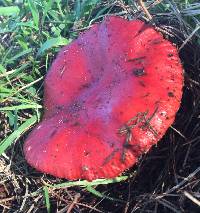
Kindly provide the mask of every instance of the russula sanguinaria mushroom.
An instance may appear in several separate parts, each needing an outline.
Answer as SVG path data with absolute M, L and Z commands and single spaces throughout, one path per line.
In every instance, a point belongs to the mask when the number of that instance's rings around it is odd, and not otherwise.
M 173 122 L 181 101 L 183 82 L 183 71 L 176 47 L 168 41 L 163 38 L 162 34 L 158 32 L 152 27 L 139 20 L 130 21 L 117 17 L 108 17 L 101 23 L 93 25 L 89 30 L 83 33 L 75 40 L 61 50 L 52 65 L 46 77 L 44 87 L 44 118 L 33 130 L 29 135 L 24 146 L 25 157 L 30 165 L 40 171 L 59 177 L 71 180 L 80 179 L 93 180 L 97 178 L 114 178 L 136 163 L 139 156 L 147 151 L 162 138 L 168 128 Z

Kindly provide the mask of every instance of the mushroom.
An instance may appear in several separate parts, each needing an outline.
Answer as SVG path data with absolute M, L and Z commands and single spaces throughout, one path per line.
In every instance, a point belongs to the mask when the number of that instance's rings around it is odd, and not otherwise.
M 114 178 L 135 164 L 139 156 L 146 152 L 162 138 L 168 128 L 173 122 L 181 101 L 183 82 L 183 69 L 175 46 L 163 38 L 163 36 L 152 27 L 139 20 L 129 21 L 119 17 L 108 17 L 101 23 L 93 25 L 89 30 L 83 33 L 75 40 L 61 50 L 52 65 L 45 79 L 44 86 L 44 115 L 42 120 L 27 137 L 24 147 L 25 158 L 31 166 L 42 172 L 71 180 L 80 179 L 93 180 L 99 178 Z

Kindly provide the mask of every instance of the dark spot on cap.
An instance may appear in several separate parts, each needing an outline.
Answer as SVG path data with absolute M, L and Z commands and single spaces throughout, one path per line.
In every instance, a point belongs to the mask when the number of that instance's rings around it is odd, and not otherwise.
M 142 68 L 138 68 L 140 69 L 135 69 L 131 72 L 137 77 L 140 77 L 146 75 L 145 70 Z
M 91 85 L 88 83 L 81 85 L 80 89 L 86 89 L 90 87 Z
M 125 149 L 131 149 L 132 147 L 132 145 L 127 143 L 124 143 L 123 146 Z
M 65 66 L 64 64 L 60 69 L 60 78 L 62 78 L 66 67 Z
M 139 81 L 139 83 L 142 87 L 146 87 L 145 83 L 143 81 Z
M 57 130 L 58 129 L 54 129 L 51 133 L 49 137 L 51 138 L 56 134 Z
M 144 60 L 146 57 L 147 56 L 142 56 L 140 57 L 134 58 L 127 60 L 130 61 L 140 61 L 140 62 Z
M 168 57 L 172 57 L 173 55 L 174 54 L 170 53 L 169 52 Z
M 56 106 L 56 109 L 59 110 L 63 110 L 64 108 L 64 106 Z
M 89 156 L 90 154 L 90 152 L 88 151 L 84 151 L 84 156 Z
M 141 33 L 145 31 L 145 30 L 149 28 L 148 24 L 144 25 L 143 25 L 140 30 L 139 30 L 137 35 L 135 36 L 137 36 Z
M 158 44 L 162 43 L 162 39 L 156 39 L 152 41 L 152 44 Z
M 160 100 L 156 100 L 158 101 L 155 101 L 155 105 L 157 106 L 156 109 L 160 103 Z
M 141 97 L 147 97 L 151 94 L 150 93 L 146 93 L 146 94 Z
M 173 81 L 175 81 L 175 76 L 173 74 L 170 79 Z
M 76 126 L 80 126 L 80 123 L 79 122 L 75 122 L 71 125 L 75 127 Z
M 114 143 L 110 143 L 110 147 L 113 148 L 114 147 Z
M 114 156 L 119 150 L 119 148 L 114 149 L 106 158 L 105 158 L 103 163 L 102 166 L 106 165 L 108 163 L 112 160 Z
M 82 109 L 83 109 L 82 106 L 82 102 L 75 101 L 74 103 L 70 105 L 69 110 L 71 113 L 76 113 Z
M 172 92 L 168 92 L 168 96 L 170 97 L 174 97 L 174 93 Z
M 68 123 L 70 121 L 66 118 L 64 118 L 63 121 L 63 123 Z

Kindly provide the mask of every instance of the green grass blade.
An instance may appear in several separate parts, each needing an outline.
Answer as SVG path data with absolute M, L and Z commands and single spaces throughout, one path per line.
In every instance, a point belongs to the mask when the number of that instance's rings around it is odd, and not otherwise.
M 46 41 L 40 48 L 37 54 L 37 56 L 39 56 L 43 54 L 46 50 L 51 48 L 54 47 L 68 44 L 69 42 L 66 38 L 60 37 L 56 37 L 58 38 L 52 38 Z
M 22 22 L 16 23 L 16 26 L 21 26 L 28 27 L 33 29 L 38 30 L 38 27 L 35 26 L 33 22 L 34 21 L 29 21 L 25 22 Z
M 48 213 L 52 212 L 51 211 L 50 200 L 49 196 L 48 187 L 46 186 L 43 187 L 44 193 L 45 201 L 47 212 Z
M 15 106 L 2 107 L 1 106 L 0 111 L 10 111 L 17 110 L 32 109 L 37 109 L 42 108 L 42 106 L 37 104 L 23 104 Z
M 96 190 L 92 187 L 91 186 L 87 186 L 86 189 L 91 193 L 98 197 L 99 197 L 103 198 L 104 196 L 105 195 Z
M 25 132 L 33 125 L 35 124 L 37 120 L 37 116 L 32 116 L 32 117 L 28 119 L 22 124 L 21 125 L 21 126 L 6 138 L 2 141 L 0 143 L 0 155 L 5 152 L 8 147 L 15 141 Z
M 59 184 L 50 185 L 50 184 L 45 183 L 48 187 L 57 188 L 63 188 L 75 186 L 85 187 L 90 186 L 100 185 L 114 183 L 120 182 L 124 181 L 128 179 L 128 176 L 119 176 L 121 177 L 117 177 L 113 179 L 97 179 L 91 182 L 85 180 L 79 181 L 71 181 Z
M 113 201 L 124 203 L 125 203 L 125 201 L 115 198 L 105 195 L 101 193 L 92 187 L 91 186 L 87 186 L 86 188 L 89 192 L 98 197 L 107 199 Z
M 80 18 L 81 14 L 81 1 L 79 0 L 77 0 L 75 6 L 75 10 L 76 20 L 78 20 Z
M 35 4 L 34 1 L 30 0 L 28 0 L 28 4 L 32 14 L 34 23 L 37 28 L 38 28 L 39 24 L 39 13 Z
M 17 59 L 28 54 L 32 52 L 32 48 L 30 48 L 28 49 L 23 51 L 19 53 L 11 58 L 7 60 L 6 61 L 7 64 L 12 62 Z
M 19 7 L 15 6 L 10 6 L 8 7 L 0 7 L 0 16 L 8 16 L 15 15 L 19 14 L 20 10 Z
M 44 22 L 48 12 L 50 11 L 54 2 L 53 0 L 50 0 L 47 2 L 44 1 L 44 5 L 45 3 L 44 7 L 44 11 L 41 23 L 42 26 Z

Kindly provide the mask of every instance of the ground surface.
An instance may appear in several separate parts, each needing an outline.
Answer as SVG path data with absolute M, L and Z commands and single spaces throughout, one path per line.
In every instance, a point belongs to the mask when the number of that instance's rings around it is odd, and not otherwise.
M 200 11 L 200 4 L 198 0 L 180 0 L 146 1 L 145 4 L 150 14 L 145 13 L 140 1 L 100 1 L 96 0 L 74 1 L 63 1 L 57 0 L 53 1 L 13 0 L 1 0 L 0 7 L 0 142 L 0 212 L 7 212 L 135 212 L 157 212 L 161 213 L 176 212 L 200 212 L 200 129 L 199 125 L 200 115 Z M 140 159 L 138 164 L 117 179 L 118 183 L 112 183 L 112 180 L 102 180 L 90 183 L 82 181 L 76 182 L 68 182 L 37 172 L 26 163 L 22 150 L 24 139 L 33 125 L 37 123 L 42 114 L 43 79 L 53 59 L 61 46 L 66 44 L 78 36 L 79 32 L 87 28 L 95 22 L 101 21 L 105 16 L 110 14 L 124 17 L 128 19 L 138 18 L 150 22 L 160 31 L 170 40 L 176 44 L 185 70 L 185 87 L 181 107 L 177 115 L 176 120 L 160 143 Z

